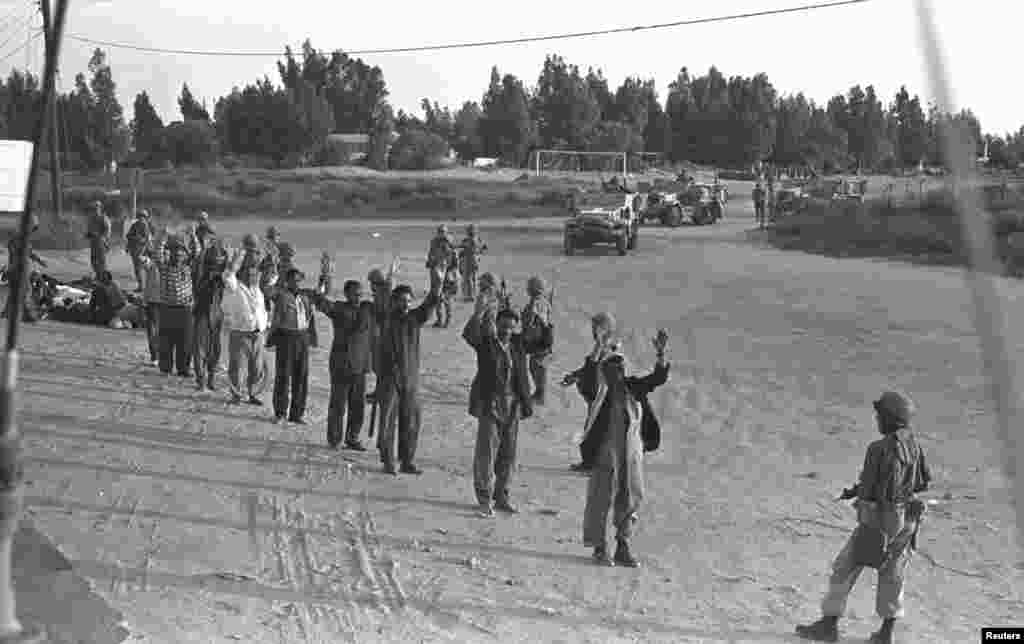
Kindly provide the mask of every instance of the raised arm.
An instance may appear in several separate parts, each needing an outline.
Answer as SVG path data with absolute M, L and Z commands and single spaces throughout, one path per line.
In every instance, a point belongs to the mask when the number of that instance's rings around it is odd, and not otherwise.
M 444 266 L 436 266 L 430 270 L 431 280 L 431 287 L 429 293 L 421 304 L 410 312 L 410 314 L 420 327 L 427 323 L 434 312 L 440 301 L 440 293 L 443 283 L 445 268 Z

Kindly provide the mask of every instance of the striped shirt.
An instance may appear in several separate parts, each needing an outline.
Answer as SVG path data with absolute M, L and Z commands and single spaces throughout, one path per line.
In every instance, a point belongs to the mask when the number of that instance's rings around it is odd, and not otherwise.
M 187 264 L 173 265 L 160 263 L 161 299 L 163 304 L 171 306 L 186 306 L 191 307 L 194 303 L 194 296 L 192 278 L 192 268 Z

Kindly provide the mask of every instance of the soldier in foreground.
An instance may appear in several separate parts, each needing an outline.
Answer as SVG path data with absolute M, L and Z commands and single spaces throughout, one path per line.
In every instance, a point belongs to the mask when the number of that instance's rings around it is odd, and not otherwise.
M 487 246 L 479 236 L 475 224 L 468 224 L 466 231 L 466 237 L 462 240 L 459 251 L 459 260 L 462 279 L 462 289 L 464 300 L 468 302 L 474 301 L 477 288 L 477 276 L 479 268 L 479 258 L 487 250 Z
M 655 450 L 660 442 L 660 428 L 647 399 L 648 395 L 667 381 L 670 366 L 666 359 L 668 334 L 661 329 L 652 341 L 658 357 L 654 371 L 646 377 L 627 376 L 624 356 L 616 351 L 607 352 L 598 361 L 589 361 L 579 373 L 579 387 L 591 401 L 585 429 L 596 448 L 593 467 L 588 484 L 583 530 L 583 545 L 593 548 L 593 559 L 597 564 L 636 567 L 640 564 L 630 551 L 629 543 L 644 494 L 643 465 L 643 452 Z M 613 557 L 609 557 L 607 548 L 608 514 L 613 509 L 612 523 L 615 527 L 617 546 Z
M 546 285 L 542 278 L 534 276 L 528 279 L 526 289 L 530 299 L 522 311 L 521 320 L 523 337 L 534 350 L 528 354 L 528 365 L 533 384 L 532 402 L 538 406 L 545 406 L 547 383 L 547 366 L 553 344 L 553 328 L 551 318 L 551 302 L 546 291 Z
M 878 585 L 876 597 L 876 612 L 883 622 L 880 630 L 871 635 L 871 644 L 892 644 L 895 621 L 903 617 L 903 583 L 911 552 L 916 548 L 916 540 L 925 505 L 915 494 L 928 490 L 932 476 L 910 425 L 915 409 L 909 398 L 896 392 L 885 392 L 874 404 L 878 431 L 884 436 L 869 445 L 858 483 L 842 492 L 840 499 L 855 499 L 859 524 L 833 563 L 828 590 L 821 604 L 823 617 L 813 624 L 797 626 L 796 633 L 804 639 L 828 642 L 839 642 L 838 622 L 844 613 L 849 595 L 864 567 L 872 567 L 878 570 Z

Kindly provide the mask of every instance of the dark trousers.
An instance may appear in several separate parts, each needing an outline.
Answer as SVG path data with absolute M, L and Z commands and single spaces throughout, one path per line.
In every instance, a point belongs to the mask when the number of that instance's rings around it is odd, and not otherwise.
M 160 304 L 148 303 L 145 306 L 145 326 L 151 361 L 159 361 L 160 352 L 159 319 Z
M 547 364 L 550 354 L 536 354 L 528 356 L 528 367 L 534 386 L 534 390 L 533 394 L 538 402 L 544 404 L 546 399 L 547 379 Z
M 380 428 L 378 434 L 378 446 L 383 464 L 393 464 L 395 460 L 395 441 L 397 433 L 397 457 L 405 466 L 414 464 L 420 428 L 420 409 L 417 390 L 397 387 L 392 377 L 388 376 L 379 381 L 377 390 L 380 418 Z
M 510 402 L 508 406 L 510 412 L 507 418 L 499 419 L 492 414 L 482 415 L 479 419 L 474 458 L 474 484 L 477 500 L 481 504 L 488 504 L 492 501 L 508 501 L 511 477 L 515 469 L 517 440 L 519 423 L 518 416 L 518 405 Z
M 765 222 L 765 204 L 762 202 L 755 202 L 755 214 L 756 220 L 759 225 L 763 226 Z
M 213 386 L 216 367 L 220 362 L 222 350 L 222 335 L 223 319 L 218 313 L 196 316 L 195 323 L 194 365 L 197 384 Z
M 274 412 L 277 417 L 287 417 L 291 420 L 301 420 L 305 412 L 308 392 L 309 336 L 307 331 L 292 331 L 278 329 L 275 347 L 275 379 L 273 397 Z
M 142 255 L 141 251 L 137 251 L 130 254 L 134 275 L 138 285 L 138 289 L 141 290 L 144 286 L 144 275 L 145 269 L 142 263 Z
M 366 385 L 366 374 L 353 374 L 337 373 L 332 364 L 331 371 L 331 387 L 327 423 L 327 442 L 332 448 L 341 443 L 343 436 L 346 443 L 354 443 L 358 441 L 365 417 Z
M 107 270 L 107 254 L 109 250 L 109 242 L 103 239 L 97 238 L 90 238 L 90 263 L 97 279 L 101 273 Z
M 161 305 L 159 316 L 159 326 L 160 346 L 159 365 L 162 372 L 169 375 L 175 366 L 178 374 L 184 376 L 188 376 L 190 370 L 193 346 L 194 319 L 190 306 Z

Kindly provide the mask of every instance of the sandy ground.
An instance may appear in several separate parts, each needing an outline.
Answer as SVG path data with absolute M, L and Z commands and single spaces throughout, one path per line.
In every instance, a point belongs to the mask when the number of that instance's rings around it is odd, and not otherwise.
M 1007 485 L 1000 472 L 991 411 L 963 278 L 959 271 L 779 252 L 743 240 L 753 218 L 743 202 L 717 227 L 644 228 L 638 251 L 624 258 L 605 251 L 562 257 L 559 221 L 484 222 L 481 230 L 493 252 L 483 266 L 507 278 L 521 305 L 524 279 L 537 272 L 555 283 L 557 349 L 551 380 L 578 366 L 590 346 L 588 315 L 611 310 L 625 326 L 625 347 L 636 370 L 654 364 L 649 339 L 660 325 L 671 331 L 672 377 L 652 400 L 664 427 L 662 448 L 647 457 L 647 496 L 634 546 L 644 564 L 638 570 L 594 567 L 580 539 L 585 477 L 570 472 L 585 406 L 575 391 L 555 388 L 546 408 L 522 426 L 514 496 L 523 513 L 483 520 L 475 515 L 470 461 L 476 428 L 465 408 L 475 360 L 458 335 L 471 310 L 461 303 L 448 330 L 423 329 L 423 477 L 383 475 L 375 453 L 329 452 L 323 443 L 328 386 L 326 348 L 314 352 L 308 427 L 271 425 L 269 412 L 229 407 L 224 392 L 195 394 L 192 381 L 165 379 L 146 363 L 143 334 L 46 322 L 26 328 L 22 386 L 30 515 L 99 593 L 126 615 L 132 642 L 791 642 L 794 623 L 815 619 L 830 563 L 853 525 L 853 509 L 832 499 L 856 478 L 866 445 L 875 435 L 869 401 L 888 385 L 912 391 L 921 408 L 918 427 L 935 475 L 934 505 L 909 575 L 906 618 L 897 633 L 904 642 L 973 642 L 983 625 L 1024 624 L 1021 563 Z M 335 252 L 341 281 L 402 255 L 406 278 L 422 293 L 427 280 L 422 263 L 432 222 L 342 223 L 287 223 L 284 236 L 303 251 L 299 264 L 314 276 L 323 247 Z M 845 628 L 850 642 L 864 639 L 874 628 L 874 573 L 868 571 L 854 594 Z M 88 270 L 82 253 L 58 260 L 57 274 L 77 277 Z M 1022 315 L 1021 285 L 1005 283 L 1011 320 Z M 260 231 L 264 222 L 222 224 L 222 233 Z M 128 285 L 124 254 L 111 260 Z M 323 348 L 331 341 L 327 321 L 321 318 Z

